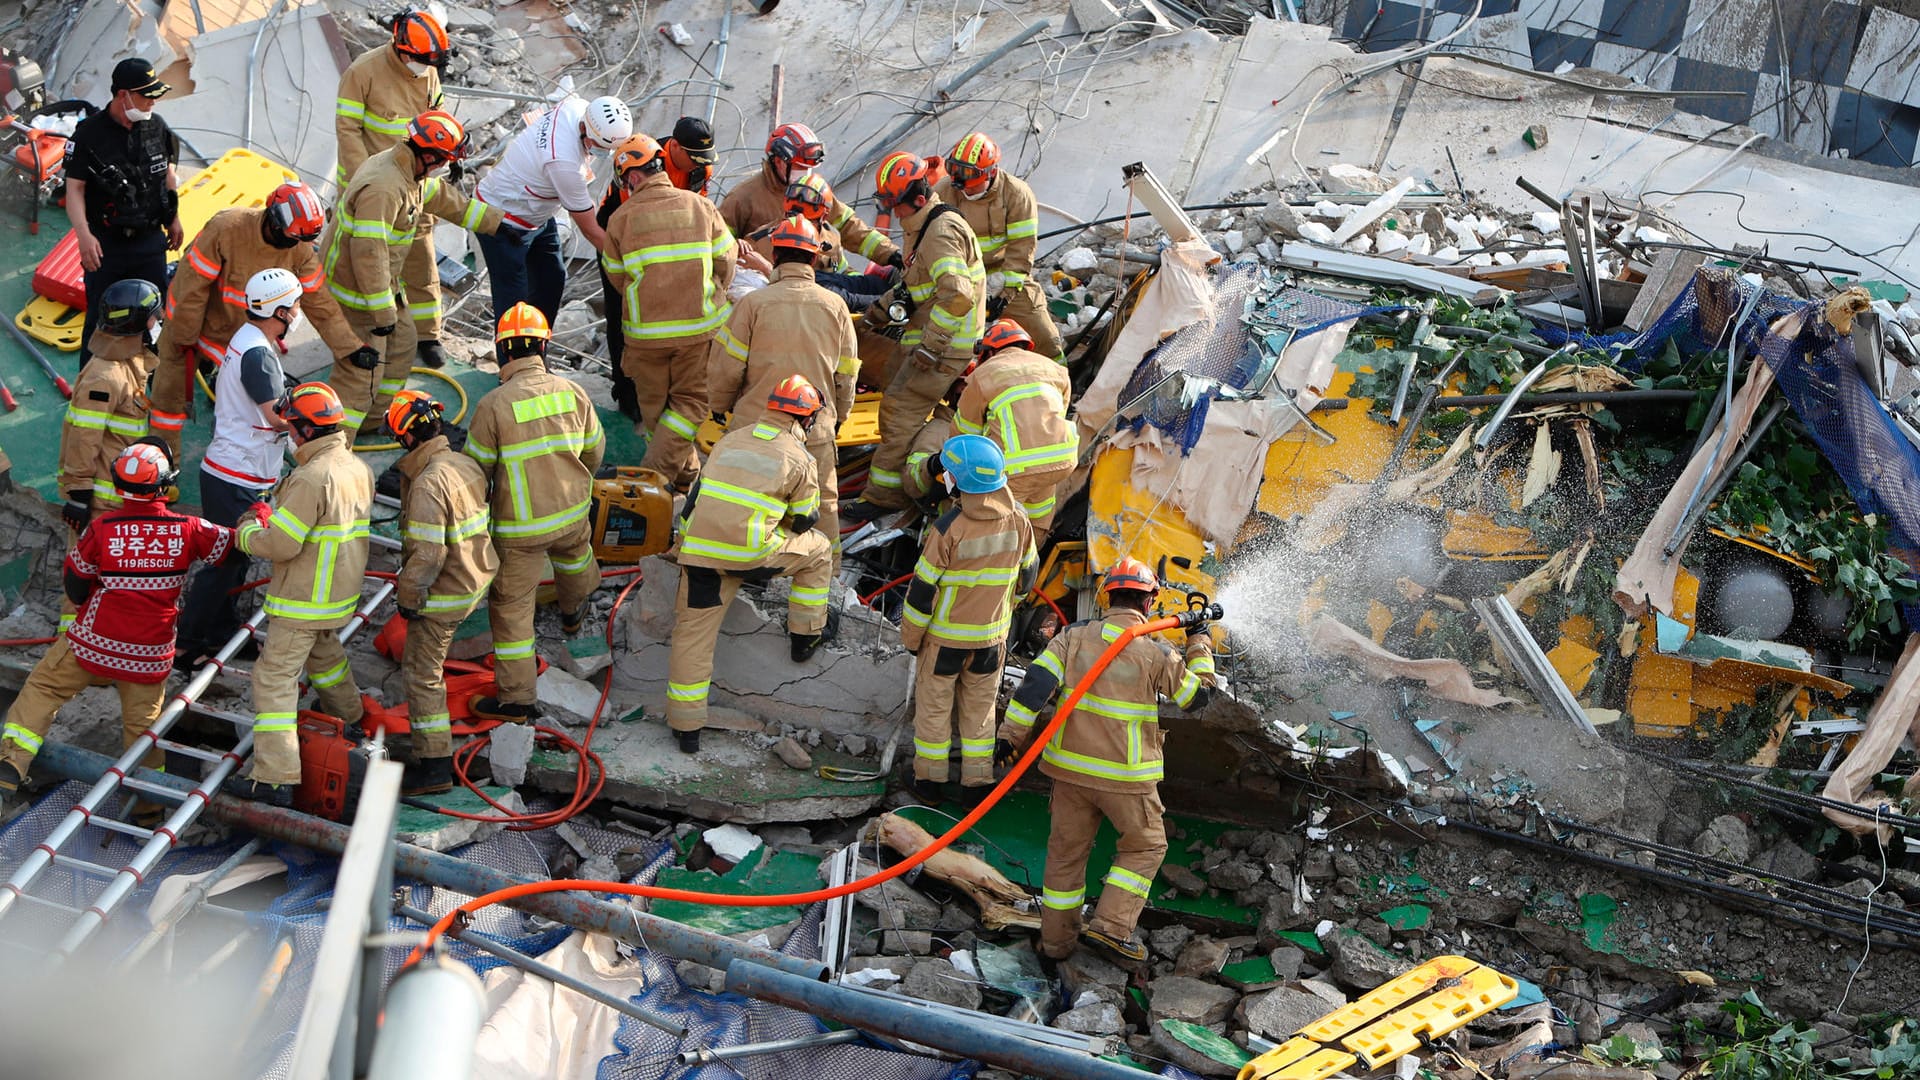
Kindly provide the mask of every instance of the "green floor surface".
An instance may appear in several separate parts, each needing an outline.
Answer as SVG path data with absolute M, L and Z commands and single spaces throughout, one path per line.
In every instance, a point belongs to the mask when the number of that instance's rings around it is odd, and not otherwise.
M 67 402 L 13 333 L 0 334 L 0 378 L 18 401 L 19 409 L 10 413 L 0 412 L 0 443 L 11 460 L 15 484 L 52 491 L 58 453 L 58 435 Z M 61 211 L 42 209 L 43 222 L 37 236 L 30 233 L 17 200 L 10 200 L 0 208 L 0 250 L 7 254 L 0 262 L 0 317 L 11 321 L 34 298 L 31 282 L 35 267 L 68 229 Z M 77 371 L 77 353 L 64 353 L 35 341 L 36 346 L 61 375 L 72 381 Z
M 768 896 L 812 891 L 820 887 L 819 859 L 780 851 L 771 852 L 763 845 L 723 875 L 674 867 L 663 870 L 655 883 L 662 887 L 733 896 Z M 651 903 L 649 913 L 695 928 L 728 935 L 753 932 L 790 922 L 803 915 L 803 908 L 725 906 L 661 900 Z
M 1016 790 L 991 809 L 977 826 L 955 844 L 980 856 L 1011 880 L 1038 893 L 1041 887 L 1050 822 L 1047 798 L 1037 793 Z M 1150 896 L 1150 905 L 1158 910 L 1251 925 L 1257 921 L 1259 912 L 1234 904 L 1228 895 L 1186 897 L 1158 877 Z M 1206 847 L 1213 845 L 1221 833 L 1237 826 L 1180 815 L 1168 815 L 1168 864 L 1192 867 Z M 1089 901 L 1100 894 L 1107 871 L 1111 866 L 1118 835 L 1110 823 L 1102 823 L 1087 866 L 1086 893 Z M 937 836 L 949 829 L 965 810 L 950 803 L 937 812 L 921 807 L 906 807 L 897 812 Z

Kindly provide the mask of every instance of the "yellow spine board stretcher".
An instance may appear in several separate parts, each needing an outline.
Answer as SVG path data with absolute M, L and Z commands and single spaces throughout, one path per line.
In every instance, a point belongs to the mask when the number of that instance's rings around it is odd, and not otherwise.
M 877 391 L 858 395 L 848 415 L 840 423 L 836 438 L 836 445 L 841 448 L 856 447 L 877 444 L 880 440 L 878 415 L 881 396 Z M 701 453 L 711 453 L 712 447 L 727 430 L 723 424 L 710 419 L 701 424 L 696 433 L 695 441 Z
M 179 188 L 179 213 L 186 243 L 190 243 L 215 213 L 233 207 L 259 207 L 280 184 L 299 180 L 297 172 L 259 154 L 238 147 L 226 153 Z M 36 295 L 14 320 L 17 326 L 39 341 L 61 351 L 77 351 L 81 345 L 83 312 L 56 301 Z M 169 252 L 169 262 L 177 261 L 182 252 Z
M 1441 955 L 1301 1029 L 1283 1045 L 1250 1061 L 1237 1073 L 1237 1080 L 1322 1080 L 1356 1065 L 1369 1072 L 1420 1048 L 1424 1042 L 1450 1033 L 1518 996 L 1517 981 L 1465 957 Z

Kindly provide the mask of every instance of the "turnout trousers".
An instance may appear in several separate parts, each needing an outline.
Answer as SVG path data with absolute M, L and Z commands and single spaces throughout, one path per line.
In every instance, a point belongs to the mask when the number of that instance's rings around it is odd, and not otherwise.
M 403 308 L 392 333 L 383 338 L 372 334 L 374 320 L 363 311 L 344 309 L 347 321 L 354 333 L 384 353 L 382 363 L 371 370 L 364 370 L 344 359 L 335 360 L 327 380 L 341 399 L 346 426 L 361 431 L 379 432 L 383 426 L 386 407 L 396 393 L 405 386 L 414 366 L 418 341 L 414 321 Z
M 550 541 L 525 548 L 496 545 L 501 565 L 488 593 L 488 600 L 499 700 L 509 704 L 536 705 L 535 611 L 537 590 L 549 560 L 552 565 L 559 609 L 573 612 L 600 584 L 600 569 L 592 553 L 590 523 L 584 519 Z
M 962 375 L 967 362 L 967 357 L 942 356 L 931 367 L 920 367 L 910 354 L 900 361 L 880 403 L 879 422 L 881 441 L 872 458 L 868 484 L 862 496 L 864 501 L 884 509 L 904 509 L 910 502 L 902 487 L 901 472 L 914 440 L 935 406 L 946 396 L 954 381 Z
M 639 465 L 658 471 L 683 490 L 700 470 L 694 440 L 698 427 L 710 417 L 707 376 L 709 337 L 671 345 L 647 345 L 625 340 L 620 363 L 632 382 L 650 444 Z
M 1002 670 L 1002 643 L 970 650 L 928 642 L 918 652 L 915 676 L 914 778 L 936 784 L 948 782 L 954 728 L 958 729 L 961 752 L 961 785 L 967 787 L 991 786 L 994 782 L 995 707 Z
M 127 748 L 158 719 L 163 707 L 166 682 L 138 683 L 108 679 L 85 670 L 72 655 L 64 634 L 55 639 L 27 679 L 0 727 L 0 757 L 24 778 L 59 710 L 91 685 L 113 685 L 118 694 L 122 710 L 123 748 Z M 151 748 L 139 764 L 154 770 L 164 766 L 164 753 Z
M 666 714 L 671 730 L 696 732 L 705 726 L 716 644 L 723 620 L 742 583 L 790 575 L 793 579 L 788 611 L 789 634 L 819 634 L 825 625 L 831 572 L 831 545 L 819 532 L 810 530 L 790 537 L 781 549 L 752 571 L 737 573 L 702 567 L 682 567 L 669 660 Z
M 1112 865 L 1103 882 L 1103 889 L 1087 928 L 1121 941 L 1129 940 L 1147 903 L 1151 885 L 1167 851 L 1163 807 L 1154 784 L 1141 784 L 1138 791 L 1112 792 L 1077 785 L 1055 777 L 1051 797 L 1051 823 L 1043 884 L 1041 952 L 1052 959 L 1063 959 L 1073 952 L 1081 929 L 1088 860 L 1102 817 L 1112 822 L 1120 835 Z
M 452 751 L 449 709 L 447 699 L 444 665 L 461 618 L 450 621 L 429 617 L 423 617 L 407 623 L 402 665 L 406 681 L 412 748 L 417 759 L 450 757 Z
M 297 724 L 301 674 L 304 670 L 317 694 L 318 710 L 353 725 L 361 721 L 365 709 L 343 645 L 337 640 L 338 627 L 316 627 L 300 620 L 269 616 L 265 640 L 252 672 L 252 699 L 255 712 L 253 762 L 250 775 L 255 782 L 271 784 L 298 784 L 301 779 L 301 762 L 298 749 Z

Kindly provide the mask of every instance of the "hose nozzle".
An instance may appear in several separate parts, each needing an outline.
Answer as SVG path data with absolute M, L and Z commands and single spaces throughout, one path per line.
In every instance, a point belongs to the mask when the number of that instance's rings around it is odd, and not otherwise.
M 1191 602 L 1189 609 L 1179 616 L 1182 629 L 1188 629 L 1221 619 L 1224 615 L 1223 608 L 1217 603 L 1213 603 L 1197 598 L 1195 602 Z

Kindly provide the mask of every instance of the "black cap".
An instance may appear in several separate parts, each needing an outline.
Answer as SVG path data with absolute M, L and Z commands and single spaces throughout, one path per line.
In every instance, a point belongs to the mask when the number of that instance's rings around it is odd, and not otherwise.
M 113 92 L 131 91 L 156 100 L 170 91 L 171 87 L 159 80 L 150 62 L 137 58 L 130 58 L 120 62 L 115 66 L 112 76 L 111 87 Z
M 701 164 L 711 164 L 714 160 L 714 136 L 711 128 L 705 120 L 692 116 L 686 116 L 679 119 L 674 128 L 672 138 L 688 152 L 690 158 Z

